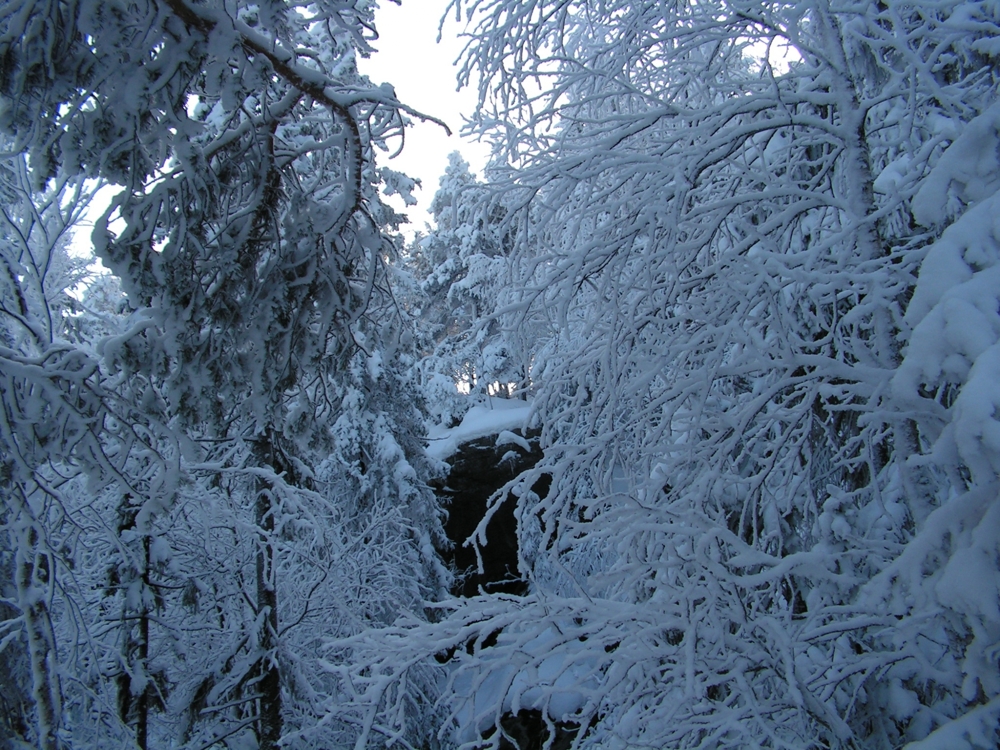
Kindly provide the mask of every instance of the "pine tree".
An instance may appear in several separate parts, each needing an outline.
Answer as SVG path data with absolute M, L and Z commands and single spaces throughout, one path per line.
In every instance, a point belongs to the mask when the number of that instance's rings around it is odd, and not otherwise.
M 59 617 L 47 610 L 25 620 L 53 626 L 32 636 L 39 646 L 36 699 L 43 747 L 55 747 L 61 730 L 95 747 L 132 741 L 145 748 L 176 741 L 199 747 L 229 739 L 275 748 L 283 736 L 305 731 L 320 745 L 348 741 L 352 727 L 309 727 L 324 702 L 338 700 L 328 676 L 313 660 L 303 668 L 304 651 L 325 635 L 358 629 L 403 607 L 416 611 L 446 588 L 447 578 L 432 549 L 441 529 L 419 443 L 418 400 L 404 398 L 405 332 L 395 316 L 386 265 L 397 249 L 385 231 L 400 221 L 378 198 L 379 188 L 406 189 L 406 179 L 374 164 L 376 147 L 403 128 L 406 109 L 387 86 L 375 87 L 357 73 L 355 57 L 373 52 L 372 8 L 366 3 L 318 3 L 306 11 L 290 3 L 15 3 L 0 4 L 0 124 L 29 159 L 30 188 L 98 176 L 120 188 L 93 233 L 96 252 L 127 294 L 127 314 L 75 326 L 74 337 L 103 336 L 85 346 L 82 403 L 63 398 L 86 440 L 65 437 L 63 454 L 27 463 L 77 467 L 82 482 L 66 484 L 66 516 L 77 524 L 70 584 L 55 593 L 49 573 L 26 556 L 20 568 L 50 587 L 48 602 L 59 601 Z M 372 587 L 329 616 L 344 580 L 363 572 Z M 64 712 L 55 677 L 64 670 L 86 688 Z M 47 429 L 65 419 L 53 400 L 34 420 L 14 413 L 7 425 L 28 422 Z M 35 516 L 22 545 L 30 553 L 52 529 L 50 518 Z M 36 494 L 37 474 L 13 477 L 13 486 Z M 94 497 L 89 508 L 80 502 L 86 474 Z M 18 399 L 6 388 L 4 408 L 16 409 Z M 77 645 L 61 653 L 57 633 Z M 4 447 L 25 442 L 10 429 Z M 384 581 L 370 571 L 394 571 Z M 308 635 L 304 623 L 324 625 Z
M 430 207 L 435 226 L 416 240 L 411 256 L 411 266 L 421 288 L 416 301 L 426 354 L 420 364 L 421 375 L 433 417 L 446 426 L 461 418 L 474 400 L 492 395 L 511 396 L 513 390 L 524 396 L 528 389 L 528 364 L 516 333 L 503 318 L 492 314 L 502 308 L 508 292 L 508 262 L 511 249 L 512 228 L 507 220 L 507 207 L 501 202 L 491 202 L 489 190 L 469 171 L 469 165 L 455 151 Z

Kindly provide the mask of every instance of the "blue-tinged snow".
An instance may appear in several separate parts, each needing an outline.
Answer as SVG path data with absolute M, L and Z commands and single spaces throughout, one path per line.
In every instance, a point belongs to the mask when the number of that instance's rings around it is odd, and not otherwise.
M 429 427 L 427 453 L 433 458 L 443 460 L 455 453 L 461 444 L 493 434 L 499 435 L 497 445 L 514 443 L 524 447 L 523 439 L 513 434 L 512 430 L 522 430 L 528 426 L 533 402 L 510 399 L 491 398 L 486 404 L 470 408 L 457 428 L 446 428 L 439 425 Z
M 472 742 L 494 725 L 498 705 L 506 713 L 516 714 L 522 710 L 542 710 L 554 721 L 565 720 L 586 705 L 591 694 L 600 689 L 595 668 L 597 659 L 585 657 L 587 647 L 584 641 L 569 639 L 554 626 L 526 638 L 523 634 L 503 632 L 500 640 L 517 642 L 522 664 L 515 661 L 500 662 L 510 652 L 499 650 L 500 656 L 492 657 L 489 651 L 483 651 L 481 671 L 469 670 L 459 675 L 454 684 L 456 708 L 455 715 L 462 729 L 457 738 L 463 742 Z
M 912 200 L 912 212 L 917 221 L 926 226 L 941 224 L 947 218 L 950 195 L 955 194 L 967 205 L 973 204 L 995 193 L 1000 187 L 1000 103 L 996 103 L 966 125 L 961 134 L 950 146 L 925 180 L 921 188 Z
M 1000 724 L 1000 697 L 984 705 L 976 707 L 959 718 L 940 727 L 923 740 L 906 745 L 905 750 L 979 750 L 979 748 L 988 747 L 996 740 L 993 728 Z

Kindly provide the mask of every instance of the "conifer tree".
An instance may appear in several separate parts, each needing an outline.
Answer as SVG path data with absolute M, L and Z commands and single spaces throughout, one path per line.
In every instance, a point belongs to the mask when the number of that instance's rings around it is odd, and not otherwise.
M 447 577 L 433 553 L 440 534 L 439 517 L 424 479 L 418 400 L 402 398 L 407 335 L 391 301 L 386 263 L 397 251 L 386 231 L 400 221 L 379 199 L 378 190 L 406 190 L 409 180 L 375 164 L 376 147 L 403 131 L 405 113 L 390 87 L 373 85 L 358 74 L 354 58 L 373 52 L 373 8 L 368 3 L 0 3 L 0 124 L 28 159 L 29 189 L 98 176 L 119 189 L 93 232 L 95 251 L 128 297 L 126 316 L 106 319 L 65 412 L 83 426 L 84 441 L 68 435 L 59 455 L 46 460 L 57 475 L 66 462 L 88 475 L 96 500 L 65 503 L 79 533 L 66 566 L 81 585 L 53 589 L 49 554 L 22 561 L 31 601 L 60 604 L 24 620 L 37 644 L 36 703 L 42 747 L 57 747 L 61 735 L 101 747 L 130 740 L 142 748 L 186 742 L 191 748 L 224 741 L 253 741 L 262 749 L 306 728 L 325 701 L 337 700 L 325 672 L 303 652 L 326 633 L 351 632 L 446 590 Z M 55 676 L 69 674 L 86 688 L 65 712 Z M 351 727 L 310 728 L 311 741 L 323 745 L 347 741 Z M 49 518 L 34 515 L 23 549 L 43 549 Z M 12 478 L 27 507 L 45 488 L 26 475 Z M 42 430 L 60 424 L 61 412 L 50 403 L 34 420 Z M 354 598 L 334 593 L 347 580 L 363 581 Z M 24 451 L 24 441 L 11 426 L 4 449 Z M 4 406 L 14 410 L 19 400 L 5 389 Z M 74 336 L 102 326 L 87 323 Z

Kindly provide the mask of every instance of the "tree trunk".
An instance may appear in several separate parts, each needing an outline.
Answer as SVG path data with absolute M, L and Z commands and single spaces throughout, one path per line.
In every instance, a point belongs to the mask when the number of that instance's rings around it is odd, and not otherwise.
M 61 690 L 54 633 L 48 609 L 46 592 L 51 587 L 51 579 L 54 574 L 50 557 L 38 548 L 39 534 L 31 518 L 19 532 L 16 559 L 16 580 L 19 606 L 23 614 L 32 674 L 32 693 L 36 710 L 37 738 L 39 750 L 58 750 L 62 746 L 57 736 L 61 720 Z
M 150 611 L 147 598 L 151 593 L 151 581 L 150 574 L 151 562 L 149 529 L 142 534 L 142 549 L 137 570 L 131 556 L 125 555 L 110 571 L 112 578 L 123 590 L 127 590 L 131 582 L 137 579 L 141 582 L 140 598 L 137 607 L 130 608 L 127 595 L 122 606 L 123 656 L 128 667 L 117 676 L 119 715 L 123 723 L 134 725 L 135 741 L 138 750 L 148 750 L 148 728 L 151 684 L 148 666 L 150 635 Z M 138 508 L 130 494 L 123 495 L 119 509 L 119 538 L 125 531 L 136 531 L 136 515 Z M 123 546 L 128 547 L 132 543 L 121 540 Z
M 272 750 L 278 747 L 282 729 L 280 679 L 276 653 L 277 645 L 278 621 L 276 589 L 274 583 L 274 550 L 271 538 L 274 527 L 272 486 L 267 480 L 259 479 L 258 484 L 255 511 L 255 521 L 259 537 L 256 559 L 256 602 L 258 615 L 263 612 L 259 642 L 261 658 L 258 668 L 260 678 L 258 686 L 260 696 L 259 703 L 258 740 L 260 750 Z M 270 435 L 263 437 L 258 445 L 260 465 L 280 471 L 275 465 L 275 453 Z
M 148 607 L 145 601 L 140 604 L 139 623 L 139 630 L 135 662 L 145 678 L 142 691 L 137 697 L 136 710 L 136 744 L 140 750 L 148 750 L 148 730 L 149 696 L 151 688 L 148 681 L 150 678 L 148 666 L 149 646 L 149 628 L 150 620 Z M 150 539 L 148 533 L 143 538 L 143 566 L 142 577 L 144 593 L 150 590 Z

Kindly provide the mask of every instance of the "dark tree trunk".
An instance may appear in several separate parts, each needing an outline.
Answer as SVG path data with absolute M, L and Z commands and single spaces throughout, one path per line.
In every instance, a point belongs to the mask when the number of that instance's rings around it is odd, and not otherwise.
M 140 608 L 135 658 L 137 664 L 149 680 L 149 630 L 150 620 L 148 607 L 144 601 Z M 147 750 L 148 744 L 149 695 L 152 688 L 147 682 L 137 698 L 136 705 L 136 743 L 140 750 Z M 145 591 L 150 590 L 150 538 L 147 533 L 143 538 L 143 569 L 141 575 Z
M 49 588 L 53 572 L 50 557 L 39 548 L 39 535 L 33 523 L 29 522 L 19 534 L 16 562 L 16 577 L 19 605 L 23 615 L 33 679 L 32 694 L 35 703 L 37 727 L 37 739 L 39 750 L 59 750 L 62 746 L 58 734 L 61 718 L 61 692 L 58 672 L 55 639 L 47 603 L 47 597 L 39 593 Z
M 271 537 L 274 527 L 272 485 L 262 478 L 259 482 L 255 507 L 255 522 L 259 536 L 256 560 L 256 603 L 258 613 L 264 612 L 259 640 L 261 659 L 258 666 L 259 682 L 259 704 L 258 741 L 260 750 L 277 749 L 282 730 L 280 676 L 276 658 L 278 625 L 277 599 L 274 581 L 274 550 Z M 270 436 L 265 436 L 258 445 L 260 464 L 280 473 L 280 468 L 276 466 L 275 450 Z
M 116 677 L 119 715 L 123 723 L 134 725 L 136 747 L 140 750 L 148 750 L 148 735 L 151 685 L 148 661 L 150 638 L 150 610 L 147 597 L 151 592 L 151 548 L 148 528 L 142 536 L 142 553 L 139 559 L 140 568 L 136 569 L 127 557 L 109 571 L 109 579 L 112 585 L 127 588 L 130 581 L 138 578 L 143 586 L 137 608 L 131 609 L 127 603 L 123 603 L 122 622 L 124 641 L 124 657 L 129 666 L 129 670 L 124 670 Z M 119 533 L 136 530 L 136 516 L 139 506 L 133 503 L 132 495 L 124 494 L 119 507 Z M 133 675 L 138 675 L 142 682 L 142 689 L 136 692 Z

